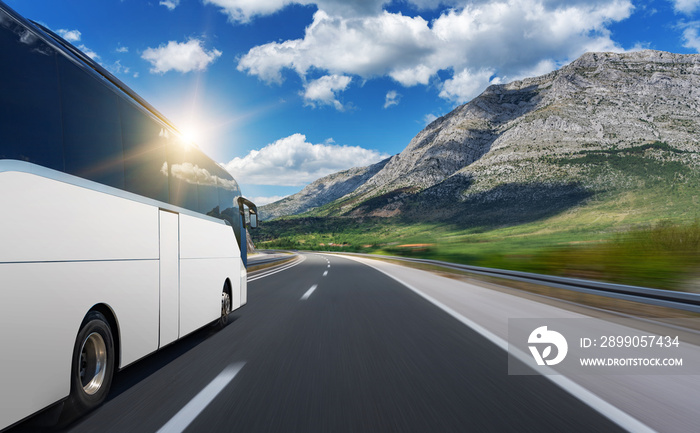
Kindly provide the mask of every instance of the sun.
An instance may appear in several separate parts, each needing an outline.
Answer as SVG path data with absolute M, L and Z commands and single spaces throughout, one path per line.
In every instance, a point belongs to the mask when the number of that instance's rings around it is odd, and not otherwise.
M 186 144 L 191 145 L 195 145 L 200 141 L 201 137 L 200 129 L 193 125 L 188 125 L 181 129 L 181 135 L 182 139 Z

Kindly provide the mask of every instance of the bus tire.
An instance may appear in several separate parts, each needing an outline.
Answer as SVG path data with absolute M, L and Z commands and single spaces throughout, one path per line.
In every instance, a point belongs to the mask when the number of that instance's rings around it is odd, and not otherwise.
M 222 293 L 221 310 L 221 316 L 219 320 L 219 327 L 223 328 L 228 324 L 229 320 L 229 316 L 232 311 L 232 295 L 231 290 L 227 282 L 226 284 L 225 282 Z
M 64 422 L 70 422 L 79 416 L 99 406 L 105 399 L 111 386 L 114 370 L 115 349 L 111 330 L 105 317 L 99 311 L 90 311 L 85 318 L 76 339 L 73 354 L 70 374 L 71 392 L 65 404 L 62 418 Z

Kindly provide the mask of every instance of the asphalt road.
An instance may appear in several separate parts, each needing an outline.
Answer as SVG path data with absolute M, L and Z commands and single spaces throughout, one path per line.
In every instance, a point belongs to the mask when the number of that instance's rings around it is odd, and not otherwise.
M 71 432 L 151 432 L 164 431 L 211 432 L 226 431 L 249 432 L 474 432 L 492 431 L 533 432 L 608 432 L 621 431 L 615 424 L 541 376 L 508 376 L 507 353 L 401 284 L 368 266 L 341 257 L 310 254 L 298 266 L 249 282 L 248 305 L 232 314 L 232 321 L 223 329 L 206 328 L 118 373 L 107 403 L 64 430 Z

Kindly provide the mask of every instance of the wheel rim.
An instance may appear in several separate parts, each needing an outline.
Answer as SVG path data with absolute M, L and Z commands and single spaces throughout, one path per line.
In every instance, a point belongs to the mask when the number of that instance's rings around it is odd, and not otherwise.
M 89 395 L 93 395 L 98 392 L 104 383 L 107 360 L 107 352 L 106 345 L 102 336 L 98 332 L 93 332 L 87 336 L 82 345 L 80 355 L 79 375 L 84 392 Z
M 222 316 L 227 316 L 231 311 L 231 299 L 228 293 L 229 292 L 224 291 L 222 294 Z

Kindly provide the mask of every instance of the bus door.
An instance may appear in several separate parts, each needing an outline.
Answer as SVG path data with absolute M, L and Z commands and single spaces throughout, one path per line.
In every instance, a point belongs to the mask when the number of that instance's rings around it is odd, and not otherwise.
M 178 339 L 179 335 L 179 221 L 179 214 L 159 209 L 160 253 L 159 259 L 160 273 L 160 331 L 159 348 L 164 346 Z

